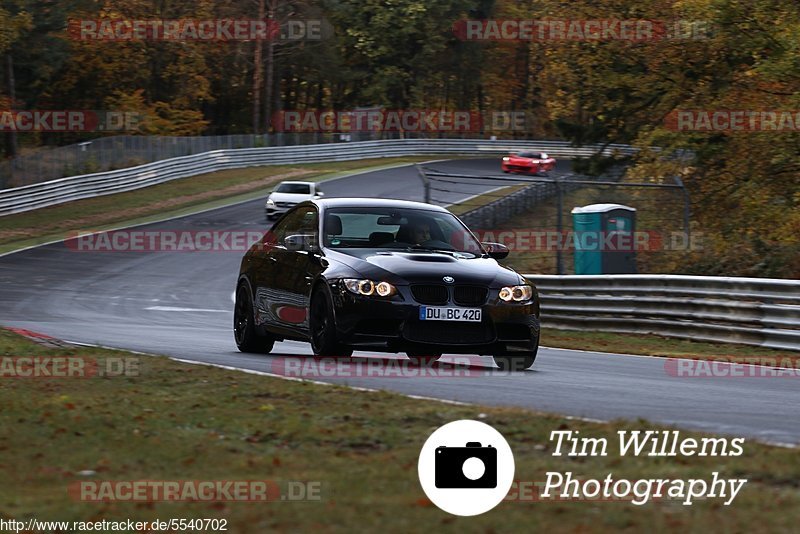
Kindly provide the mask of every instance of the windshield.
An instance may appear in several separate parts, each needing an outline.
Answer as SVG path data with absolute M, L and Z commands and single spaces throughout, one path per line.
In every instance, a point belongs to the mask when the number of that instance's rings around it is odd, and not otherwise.
M 382 208 L 342 208 L 329 210 L 326 215 L 324 229 L 324 245 L 330 248 L 359 248 L 425 250 L 463 253 L 474 257 L 483 253 L 480 244 L 460 221 L 451 213 L 412 209 Z
M 527 158 L 532 158 L 537 159 L 539 158 L 539 154 L 537 153 L 525 151 L 517 154 L 518 157 Z
M 275 191 L 279 193 L 298 194 L 310 194 L 310 184 L 298 184 L 284 183 L 279 185 Z

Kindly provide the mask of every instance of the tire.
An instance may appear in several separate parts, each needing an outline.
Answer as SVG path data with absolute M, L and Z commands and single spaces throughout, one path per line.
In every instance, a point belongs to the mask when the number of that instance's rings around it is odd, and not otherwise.
M 250 294 L 246 285 L 242 283 L 237 290 L 234 311 L 234 336 L 237 347 L 241 352 L 248 353 L 256 353 L 267 354 L 271 352 L 274 346 L 275 340 L 272 336 L 259 335 L 255 326 L 254 315 L 254 311 Z
M 538 335 L 536 340 L 531 343 L 531 351 L 496 354 L 492 356 L 497 366 L 503 371 L 509 371 L 513 372 L 524 371 L 531 367 L 535 361 L 538 352 L 539 340 Z
M 410 351 L 406 353 L 409 360 L 418 365 L 424 365 L 436 362 L 441 358 L 442 354 L 440 353 L 425 352 L 415 351 Z
M 347 358 L 352 356 L 353 350 L 340 344 L 337 339 L 335 321 L 331 299 L 327 291 L 319 285 L 312 294 L 310 305 L 309 326 L 312 350 L 315 356 L 324 357 L 340 357 Z

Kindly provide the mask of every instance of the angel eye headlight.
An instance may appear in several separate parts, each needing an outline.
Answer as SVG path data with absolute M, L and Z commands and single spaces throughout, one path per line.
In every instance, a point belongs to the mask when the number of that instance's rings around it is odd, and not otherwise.
M 376 293 L 381 297 L 385 297 L 393 295 L 396 291 L 394 286 L 386 282 L 380 282 L 375 288 Z
M 533 295 L 533 290 L 531 286 L 527 285 L 521 285 L 517 286 L 502 287 L 499 293 L 499 298 L 506 302 L 524 302 L 530 300 Z
M 387 297 L 396 294 L 397 290 L 393 285 L 382 281 L 377 283 L 367 279 L 360 280 L 358 279 L 345 279 L 343 282 L 347 290 L 355 294 L 363 296 L 372 296 L 376 295 L 382 297 Z

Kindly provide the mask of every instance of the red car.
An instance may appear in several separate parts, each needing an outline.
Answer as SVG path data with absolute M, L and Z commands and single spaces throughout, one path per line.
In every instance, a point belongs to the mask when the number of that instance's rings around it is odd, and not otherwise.
M 503 173 L 510 173 L 536 174 L 553 170 L 556 164 L 556 160 L 545 153 L 539 152 L 523 151 L 503 158 L 501 165 Z

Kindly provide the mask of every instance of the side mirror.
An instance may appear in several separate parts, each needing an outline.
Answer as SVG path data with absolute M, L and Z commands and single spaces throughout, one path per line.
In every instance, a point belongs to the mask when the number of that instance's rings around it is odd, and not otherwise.
M 316 196 L 319 197 L 324 197 L 325 195 L 325 193 L 321 191 L 318 190 L 316 193 Z
M 509 248 L 503 244 L 497 243 L 486 242 L 481 244 L 490 257 L 498 260 L 506 258 L 509 254 Z
M 318 250 L 316 234 L 296 234 L 294 235 L 290 235 L 284 238 L 283 243 L 287 250 L 296 251 L 304 251 L 315 252 Z

